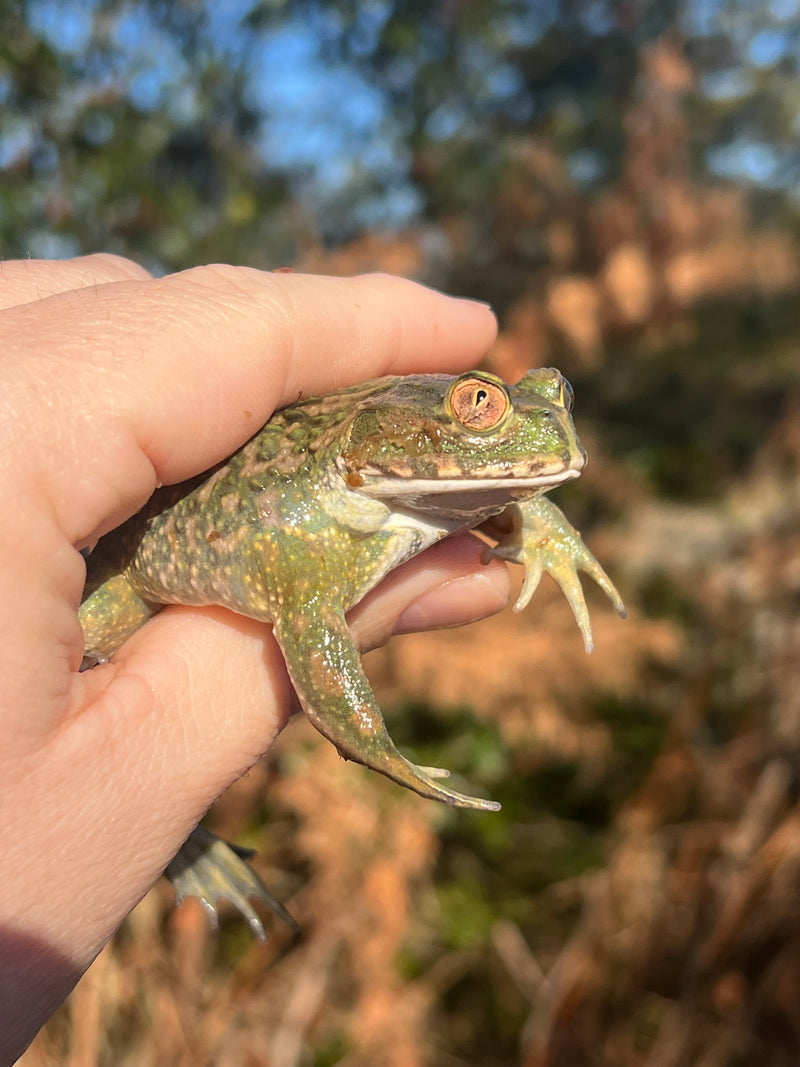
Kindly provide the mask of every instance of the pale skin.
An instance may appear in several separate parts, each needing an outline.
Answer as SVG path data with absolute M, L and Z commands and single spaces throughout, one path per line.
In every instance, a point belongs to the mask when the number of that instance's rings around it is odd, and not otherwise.
M 400 279 L 379 275 L 340 279 L 207 266 L 156 281 L 131 261 L 96 255 L 69 262 L 0 262 L 0 613 L 4 614 L 0 662 L 0 1064 L 13 1061 L 69 991 L 132 907 L 145 894 L 213 800 L 264 753 L 288 718 L 293 698 L 270 628 L 219 609 L 167 608 L 130 639 L 112 662 L 79 674 L 83 643 L 76 613 L 85 579 L 80 551 L 136 511 L 159 483 L 179 482 L 229 455 L 286 402 L 384 374 L 463 370 L 479 363 L 495 337 L 495 318 L 484 305 L 453 299 Z M 467 535 L 438 545 L 394 573 L 353 612 L 352 626 L 361 648 L 374 647 L 396 632 L 459 624 L 501 610 L 509 593 L 504 563 L 480 564 L 481 543 Z

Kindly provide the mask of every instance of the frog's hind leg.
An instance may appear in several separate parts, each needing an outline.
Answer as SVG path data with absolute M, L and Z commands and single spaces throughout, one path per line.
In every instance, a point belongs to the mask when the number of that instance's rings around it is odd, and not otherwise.
M 84 633 L 85 653 L 82 669 L 104 662 L 135 632 L 149 620 L 163 606 L 148 602 L 136 593 L 124 575 L 118 574 L 101 583 L 81 604 L 78 615 Z
M 244 917 L 256 938 L 263 941 L 267 938 L 260 918 L 250 902 L 253 898 L 264 904 L 289 926 L 295 936 L 300 932 L 297 923 L 278 900 L 273 896 L 246 860 L 253 854 L 251 850 L 241 848 L 222 840 L 204 828 L 197 826 L 164 872 L 175 889 L 178 906 L 188 896 L 195 896 L 200 900 L 213 927 L 218 925 L 218 903 L 226 900 Z
M 343 615 L 331 606 L 284 605 L 283 618 L 275 624 L 275 634 L 282 648 L 289 672 L 305 712 L 314 726 L 334 744 L 343 757 L 365 765 L 423 796 L 460 807 L 493 811 L 501 808 L 497 802 L 460 794 L 440 782 L 450 774 L 444 769 L 417 766 L 402 756 L 392 742 Z
M 269 891 L 246 860 L 253 853 L 221 840 L 200 826 L 192 832 L 164 873 L 174 886 L 178 905 L 188 896 L 195 896 L 201 901 L 213 925 L 217 925 L 217 907 L 220 901 L 227 901 L 243 916 L 258 939 L 265 940 L 264 926 L 250 901 L 259 901 L 281 918 L 296 935 L 299 929 L 293 918 Z M 79 617 L 83 630 L 86 650 L 82 670 L 106 661 L 124 642 L 162 607 L 140 598 L 124 575 L 117 574 L 102 583 L 88 596 L 79 609 Z

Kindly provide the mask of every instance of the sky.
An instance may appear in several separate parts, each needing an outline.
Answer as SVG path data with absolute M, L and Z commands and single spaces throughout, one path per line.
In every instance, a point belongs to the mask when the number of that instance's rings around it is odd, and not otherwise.
M 321 46 L 336 30 L 334 5 L 300 21 L 289 18 L 256 34 L 243 23 L 255 0 L 221 0 L 208 4 L 210 39 L 218 55 L 245 70 L 248 99 L 261 118 L 253 145 L 266 162 L 294 174 L 301 195 L 331 200 L 348 188 L 357 174 L 376 175 L 384 192 L 380 217 L 402 227 L 420 210 L 419 196 L 408 176 L 410 160 L 401 123 L 378 87 L 370 84 L 355 68 L 325 59 Z M 699 89 L 722 107 L 750 97 L 765 76 L 786 69 L 788 87 L 797 94 L 800 53 L 800 0 L 769 0 L 752 4 L 742 0 L 686 0 L 682 23 L 688 38 L 712 42 L 722 26 L 732 46 L 727 56 L 703 75 Z M 146 6 L 131 2 L 109 21 L 108 31 L 114 64 L 89 72 L 89 80 L 123 83 L 133 105 L 144 112 L 166 105 L 177 122 L 191 123 L 196 109 L 191 70 L 168 36 L 153 23 Z M 797 191 L 798 144 L 776 145 L 757 129 L 744 127 L 724 143 L 707 148 L 705 162 L 711 174 L 764 188 Z M 81 64 L 92 36 L 98 0 L 28 0 L 28 21 L 54 48 Z M 558 0 L 531 0 L 527 19 L 512 9 L 501 29 L 517 44 L 534 41 L 558 16 Z M 0 170 L 29 149 L 36 132 L 23 116 L 6 116 L 0 128 Z M 358 6 L 356 43 L 369 52 L 390 10 L 386 0 L 369 0 Z M 491 66 L 476 72 L 486 93 L 513 95 L 515 70 L 497 63 L 493 53 Z M 578 150 L 567 163 L 579 185 L 602 177 L 602 161 L 591 151 Z M 457 130 L 464 117 L 445 105 L 430 114 L 428 134 L 445 139 Z M 586 1 L 586 25 L 605 32 L 603 3 Z M 99 139 L 111 132 L 98 120 L 94 134 Z M 412 71 L 397 71 L 397 78 L 414 77 Z M 800 143 L 800 108 L 795 129 Z M 3 82 L 0 76 L 0 106 L 3 100 Z

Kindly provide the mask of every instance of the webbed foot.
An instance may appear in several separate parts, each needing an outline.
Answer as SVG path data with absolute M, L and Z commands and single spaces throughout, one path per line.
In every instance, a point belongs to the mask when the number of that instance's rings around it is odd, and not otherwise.
M 197 826 L 163 873 L 174 886 L 178 906 L 188 896 L 195 896 L 200 900 L 213 927 L 218 927 L 218 903 L 223 900 L 227 901 L 245 918 L 257 940 L 266 941 L 266 936 L 262 922 L 250 902 L 251 898 L 261 901 L 289 926 L 295 936 L 299 934 L 299 926 L 281 903 L 276 900 L 246 861 L 254 853 L 224 841 L 202 827 Z
M 488 531 L 499 536 L 498 544 L 485 550 L 483 560 L 498 558 L 524 564 L 526 571 L 523 587 L 514 606 L 514 611 L 520 611 L 528 604 L 540 581 L 542 574 L 546 572 L 556 581 L 569 603 L 583 638 L 586 651 L 591 652 L 594 648 L 590 619 L 579 575 L 582 570 L 606 593 L 620 618 L 626 618 L 626 611 L 619 593 L 599 563 L 586 546 L 580 534 L 568 521 L 560 510 L 544 496 L 511 509 L 511 529 Z

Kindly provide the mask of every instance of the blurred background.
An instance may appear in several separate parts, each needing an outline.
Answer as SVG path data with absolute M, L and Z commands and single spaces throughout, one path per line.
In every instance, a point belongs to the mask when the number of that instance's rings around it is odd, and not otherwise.
M 442 765 L 504 804 L 495 816 L 445 810 L 342 760 L 302 720 L 291 723 L 274 752 L 216 806 L 209 825 L 258 851 L 257 868 L 302 924 L 304 940 L 292 949 L 278 924 L 263 947 L 234 919 L 214 938 L 191 902 L 176 913 L 168 885 L 151 892 L 22 1060 L 24 1067 L 169 1064 L 173 1067 L 737 1067 L 800 1064 L 800 255 L 800 0 L 375 0 L 322 3 L 311 0 L 1 0 L 0 5 L 0 255 L 62 257 L 98 250 L 122 252 L 159 274 L 210 261 L 346 274 L 380 268 L 493 303 L 503 328 L 488 367 L 513 381 L 532 365 L 559 365 L 576 387 L 578 428 L 592 459 L 582 479 L 556 496 L 622 590 L 631 614 L 623 624 L 591 590 L 597 651 L 587 658 L 565 601 L 547 579 L 528 610 L 458 631 L 401 638 L 366 660 L 395 739 L 418 763 Z

